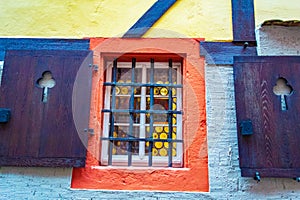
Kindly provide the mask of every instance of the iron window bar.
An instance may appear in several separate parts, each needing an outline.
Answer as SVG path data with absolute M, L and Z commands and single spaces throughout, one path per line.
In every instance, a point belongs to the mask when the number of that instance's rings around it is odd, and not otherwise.
M 152 86 L 150 86 L 150 119 L 150 130 L 151 138 L 153 138 L 154 128 L 153 126 L 154 122 L 153 113 L 151 113 L 153 111 L 154 99 L 154 87 Z M 149 141 L 148 154 L 148 166 L 152 166 L 152 165 L 153 159 L 152 161 L 153 155 L 153 141 Z M 150 60 L 150 84 L 154 84 L 154 60 L 152 57 Z
M 179 84 L 170 84 L 158 83 L 160 84 L 156 83 L 121 83 L 115 82 L 117 83 L 111 82 L 106 82 L 105 81 L 104 86 L 126 86 L 143 87 L 163 87 L 178 88 L 182 88 L 183 86 Z
M 111 138 L 113 136 L 114 128 L 114 117 L 113 112 L 110 116 L 110 120 L 109 137 Z M 108 144 L 109 151 L 108 160 L 108 165 L 112 165 L 112 160 L 113 144 L 114 143 L 110 142 Z M 116 82 L 117 78 L 117 59 L 114 59 L 113 64 L 113 82 Z M 113 86 L 112 89 L 112 101 L 111 108 L 114 109 L 115 109 L 116 97 L 116 87 Z
M 103 109 L 102 112 L 110 113 L 109 137 L 101 137 L 100 140 L 109 140 L 108 147 L 109 151 L 108 156 L 108 165 L 112 165 L 113 147 L 113 141 L 123 141 L 128 142 L 127 149 L 128 162 L 128 166 L 132 166 L 132 142 L 149 142 L 148 151 L 148 166 L 152 166 L 153 158 L 153 144 L 156 142 L 167 142 L 169 147 L 168 150 L 168 167 L 172 167 L 172 157 L 173 143 L 176 142 L 183 143 L 183 139 L 172 139 L 172 133 L 173 129 L 172 118 L 174 114 L 182 114 L 183 111 L 173 110 L 172 105 L 173 101 L 172 88 L 182 88 L 182 84 L 172 84 L 172 70 L 173 66 L 172 59 L 169 59 L 168 65 L 168 84 L 161 83 L 159 84 L 154 82 L 154 58 L 150 59 L 150 83 L 135 83 L 135 77 L 136 59 L 132 57 L 131 76 L 131 83 L 117 83 L 117 59 L 114 59 L 113 63 L 112 78 L 112 82 L 105 82 L 104 86 L 112 86 L 111 105 L 111 109 Z M 150 128 L 150 137 L 146 138 L 138 138 L 133 136 L 134 113 L 150 114 L 150 120 L 149 124 Z M 150 110 L 138 110 L 134 109 L 134 87 L 150 87 Z M 115 130 L 115 124 L 114 113 L 129 113 L 130 118 L 129 123 L 129 132 L 127 133 L 127 137 L 114 137 L 113 134 Z M 167 139 L 163 139 L 153 138 L 154 128 L 154 121 L 153 114 L 167 114 L 168 128 Z M 168 110 L 153 110 L 154 102 L 154 87 L 164 87 L 168 88 L 169 93 L 168 94 Z M 116 99 L 116 86 L 129 86 L 131 89 L 129 107 L 129 109 L 115 109 Z
M 173 128 L 172 123 L 173 112 L 171 111 L 172 112 L 168 112 L 168 124 L 169 126 L 168 139 L 172 139 L 172 132 Z M 172 59 L 169 59 L 168 77 L 169 84 L 170 83 L 172 83 Z M 172 95 L 172 88 L 168 88 L 170 92 L 169 93 L 168 105 L 169 111 L 172 107 L 173 100 Z M 174 148 L 168 148 L 168 167 L 172 167 L 172 149 Z M 169 147 L 173 147 L 173 144 L 171 140 L 169 143 Z
M 113 113 L 131 113 L 129 112 L 136 113 L 141 113 L 148 114 L 146 113 L 155 114 L 183 114 L 183 112 L 182 111 L 172 110 L 144 110 L 128 109 L 103 109 L 102 112 Z

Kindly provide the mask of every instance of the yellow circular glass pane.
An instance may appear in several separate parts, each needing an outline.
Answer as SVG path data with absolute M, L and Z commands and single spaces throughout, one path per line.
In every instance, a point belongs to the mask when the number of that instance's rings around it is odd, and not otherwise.
M 172 139 L 176 139 L 176 133 L 173 132 L 172 135 Z
M 148 125 L 146 128 L 147 133 L 148 132 L 150 132 L 150 127 Z
M 153 147 L 152 152 L 153 156 L 157 156 L 158 154 L 158 150 L 154 148 Z
M 125 95 L 128 94 L 128 88 L 126 87 L 122 87 L 121 90 L 121 94 Z
M 176 110 L 177 107 L 175 102 L 174 104 L 173 102 L 172 106 L 172 110 Z
M 164 146 L 165 148 L 169 148 L 169 143 L 168 142 L 164 142 Z
M 164 87 L 162 89 L 161 87 L 160 93 L 161 95 L 166 96 L 168 93 L 168 89 Z
M 116 148 L 113 148 L 112 150 L 112 154 L 115 155 L 117 152 Z
M 175 132 L 176 134 L 177 128 L 178 127 L 173 127 L 173 132 Z
M 175 141 L 173 144 L 173 148 L 175 148 L 176 150 L 177 145 Z
M 172 118 L 172 124 L 176 124 L 177 120 L 176 122 L 176 118 Z
M 166 133 L 161 133 L 160 135 L 160 139 L 167 139 L 167 137 L 168 137 Z
M 113 137 L 118 137 L 118 136 L 117 132 L 113 132 Z
M 167 156 L 168 153 L 166 149 L 164 148 L 160 149 L 159 152 L 160 156 Z
M 116 94 L 118 95 L 120 92 L 120 88 L 118 87 L 114 88 L 116 89 Z
M 157 133 L 153 133 L 153 138 L 156 139 L 158 138 L 158 134 Z
M 177 102 L 177 98 L 173 98 L 173 102 L 176 103 Z
M 153 94 L 154 92 L 154 95 L 158 95 L 159 93 L 159 88 L 155 87 L 154 90 Z
M 163 127 L 159 126 L 157 126 L 156 128 L 155 126 L 155 131 L 159 133 L 161 133 L 163 131 Z
M 175 96 L 176 94 L 176 89 L 174 88 L 172 88 L 172 95 Z
M 169 132 L 169 127 L 167 126 L 164 127 L 164 132 L 167 133 Z
M 155 142 L 154 146 L 159 149 L 162 148 L 163 144 L 162 142 Z
M 175 157 L 177 153 L 176 150 L 177 149 L 172 149 L 172 156 L 174 156 Z

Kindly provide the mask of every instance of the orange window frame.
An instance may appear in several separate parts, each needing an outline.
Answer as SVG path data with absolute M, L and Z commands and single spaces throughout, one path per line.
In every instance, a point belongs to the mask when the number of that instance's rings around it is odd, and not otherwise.
M 71 188 L 78 189 L 124 190 L 176 191 L 199 192 L 205 192 L 209 191 L 207 146 L 206 123 L 205 88 L 204 58 L 200 57 L 199 48 L 199 39 L 163 38 L 91 38 L 90 49 L 94 51 L 94 64 L 99 65 L 99 70 L 93 74 L 93 81 L 90 117 L 90 127 L 94 129 L 94 135 L 89 136 L 87 158 L 85 168 L 74 168 L 72 174 Z M 100 159 L 101 142 L 100 138 L 102 133 L 102 115 L 101 111 L 103 107 L 104 95 L 105 59 L 109 56 L 121 58 L 120 60 L 125 61 L 134 55 L 138 61 L 148 61 L 152 58 L 159 62 L 171 57 L 175 61 L 182 61 L 183 89 L 182 98 L 183 112 L 182 125 L 184 145 L 183 151 L 184 155 L 182 168 L 131 167 L 101 166 Z

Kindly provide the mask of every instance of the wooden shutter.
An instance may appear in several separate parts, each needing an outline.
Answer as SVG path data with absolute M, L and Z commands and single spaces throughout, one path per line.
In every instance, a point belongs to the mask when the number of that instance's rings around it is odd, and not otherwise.
M 36 50 L 10 50 L 6 52 L 2 81 L 0 88 L 0 108 L 6 108 L 11 110 L 11 117 L 7 123 L 0 123 L 0 166 L 28 166 L 77 167 L 84 166 L 86 154 L 87 134 L 84 130 L 88 126 L 90 103 L 91 79 L 91 73 L 92 53 L 88 51 Z M 53 88 L 48 89 L 47 102 L 42 102 L 43 94 L 43 88 L 38 87 L 38 80 L 42 77 L 43 73 L 49 71 L 56 83 Z
M 300 57 L 273 56 L 267 57 L 256 57 L 235 57 L 234 64 L 235 95 L 236 101 L 237 122 L 239 151 L 239 157 L 242 176 L 253 177 L 257 171 L 261 177 L 290 177 L 295 178 L 300 176 L 300 150 L 299 146 L 300 142 L 300 83 L 299 79 L 300 69 Z M 278 80 L 283 78 L 287 81 L 286 86 L 292 88 L 293 92 L 289 95 L 283 96 L 286 103 L 287 109 L 282 109 L 282 97 L 274 93 L 273 90 L 278 85 Z

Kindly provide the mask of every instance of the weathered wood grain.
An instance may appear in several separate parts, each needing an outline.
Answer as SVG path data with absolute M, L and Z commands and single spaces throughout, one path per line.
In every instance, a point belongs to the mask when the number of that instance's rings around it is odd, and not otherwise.
M 20 50 L 8 50 L 6 55 L 4 67 L 2 84 L 0 88 L 0 107 L 11 108 L 11 119 L 8 123 L 0 125 L 0 165 L 14 164 L 13 159 L 21 161 L 16 166 L 31 163 L 35 166 L 41 166 L 46 162 L 44 158 L 57 158 L 61 160 L 65 160 L 72 159 L 70 166 L 77 162 L 77 157 L 81 161 L 85 159 L 86 153 L 87 133 L 84 133 L 84 128 L 88 128 L 90 98 L 91 78 L 91 68 L 87 65 L 92 62 L 92 54 L 88 51 L 30 50 L 18 51 Z M 37 81 L 45 71 L 50 71 L 55 79 L 56 84 L 49 93 L 47 103 L 42 102 L 43 89 L 38 86 Z M 75 79 L 81 69 L 80 78 L 80 83 Z M 34 162 L 27 162 L 28 158 L 35 158 Z M 77 110 L 77 116 L 73 119 L 74 109 Z M 78 117 L 78 109 L 81 113 Z M 78 88 L 78 83 L 82 86 Z M 41 163 L 37 163 L 40 158 Z
M 300 162 L 299 156 L 300 152 L 299 144 L 300 140 L 300 107 L 299 103 L 300 97 L 300 84 L 298 80 L 298 75 L 300 72 L 300 57 L 287 56 L 269 57 L 268 56 L 254 57 L 235 57 L 234 69 L 235 91 L 238 132 L 240 166 L 242 170 L 242 176 L 255 176 L 255 169 L 266 177 L 292 177 L 299 176 Z M 289 105 L 288 110 L 281 110 L 281 98 L 272 91 L 279 77 L 285 78 L 295 91 L 292 94 L 286 97 L 287 104 Z M 253 124 L 253 135 L 247 136 L 242 136 L 240 132 L 239 125 L 242 120 L 251 120 Z

